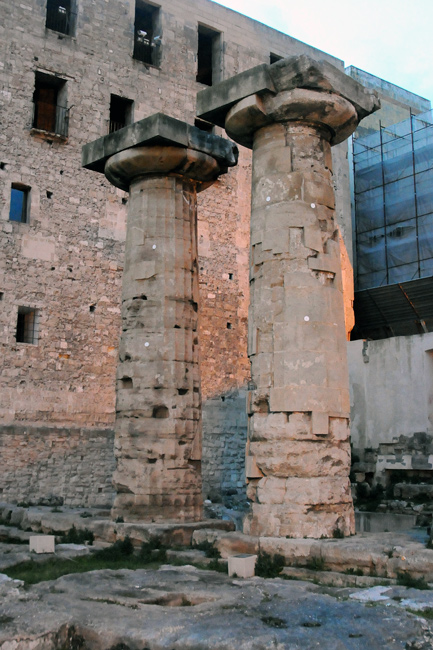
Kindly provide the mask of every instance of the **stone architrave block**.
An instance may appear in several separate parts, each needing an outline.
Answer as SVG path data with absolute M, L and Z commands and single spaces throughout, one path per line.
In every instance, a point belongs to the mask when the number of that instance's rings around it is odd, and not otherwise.
M 44 553 L 55 553 L 55 535 L 39 535 L 37 536 L 30 536 L 29 541 L 29 548 L 30 552 L 34 552 L 39 554 Z
M 232 576 L 236 574 L 237 577 L 246 578 L 253 577 L 255 574 L 255 566 L 257 555 L 243 554 L 228 557 L 228 575 Z

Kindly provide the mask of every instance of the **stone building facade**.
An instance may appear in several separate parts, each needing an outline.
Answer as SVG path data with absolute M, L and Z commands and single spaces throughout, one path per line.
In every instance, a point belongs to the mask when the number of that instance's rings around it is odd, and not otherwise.
M 111 186 L 104 178 L 81 169 L 81 146 L 125 124 L 158 112 L 195 124 L 197 91 L 213 81 L 222 80 L 256 65 L 301 52 L 343 68 L 342 62 L 307 45 L 208 0 L 161 0 L 158 5 L 132 0 L 80 0 L 71 3 L 34 0 L 20 4 L 1 1 L 0 103 L 2 126 L 0 137 L 0 332 L 1 361 L 0 400 L 0 445 L 4 461 L 0 481 L 0 499 L 35 501 L 52 496 L 64 498 L 65 503 L 104 506 L 112 503 L 113 429 L 115 410 L 115 373 L 120 327 L 120 295 L 128 194 Z M 206 496 L 220 497 L 222 492 L 243 494 L 243 471 L 239 464 L 239 452 L 246 435 L 246 417 L 238 409 L 248 383 L 247 334 L 250 191 L 250 152 L 241 147 L 239 165 L 198 198 L 200 302 L 199 306 L 204 433 L 203 477 Z M 345 143 L 333 149 L 338 222 L 346 241 L 351 241 L 349 173 Z M 350 283 L 350 256 L 346 255 L 346 266 Z

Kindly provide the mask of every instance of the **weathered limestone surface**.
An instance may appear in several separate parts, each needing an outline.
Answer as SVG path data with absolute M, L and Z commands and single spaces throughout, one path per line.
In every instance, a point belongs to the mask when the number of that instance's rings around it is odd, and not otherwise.
M 199 520 L 202 513 L 201 450 L 201 406 L 198 341 L 198 306 L 197 191 L 208 186 L 237 161 L 237 147 L 231 143 L 161 114 L 157 114 L 83 147 L 83 166 L 101 172 L 116 186 L 129 191 L 130 195 L 122 292 L 122 332 L 120 341 L 117 380 L 116 430 L 115 447 L 117 462 L 114 483 L 117 491 L 112 514 L 130 520 L 158 521 L 162 519 Z
M 108 570 L 64 576 L 55 581 L 44 582 L 26 587 L 8 580 L 0 582 L 0 649 L 5 650 L 55 650 L 66 647 L 105 650 L 117 647 L 204 650 L 226 650 L 233 647 L 242 650 L 267 650 L 295 648 L 320 648 L 324 650 L 339 648 L 382 648 L 386 650 L 430 650 L 433 637 L 431 621 L 424 620 L 433 601 L 431 593 L 402 587 L 381 587 L 370 590 L 352 589 L 353 598 L 341 597 L 341 590 L 304 582 L 262 578 L 238 579 L 193 567 L 179 567 L 166 565 L 157 570 Z M 363 601 L 372 601 L 375 606 L 366 607 Z M 409 608 L 420 611 L 416 615 L 405 610 Z
M 338 229 L 334 219 L 335 204 L 333 184 L 331 145 L 340 143 L 352 133 L 360 119 L 378 107 L 377 97 L 332 66 L 301 56 L 257 67 L 200 93 L 198 97 L 198 115 L 222 125 L 233 139 L 253 149 L 250 282 L 249 345 L 253 384 L 248 403 L 249 425 L 246 465 L 249 498 L 253 501 L 252 514 L 246 522 L 245 532 L 253 535 L 309 537 L 331 536 L 336 529 L 347 535 L 354 532 L 354 516 L 348 475 L 350 470 L 349 415 L 350 408 Z

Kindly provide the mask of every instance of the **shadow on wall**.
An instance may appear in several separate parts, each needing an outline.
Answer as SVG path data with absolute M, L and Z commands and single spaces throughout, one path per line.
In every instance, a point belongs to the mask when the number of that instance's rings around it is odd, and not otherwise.
M 247 437 L 247 422 L 246 407 L 247 387 L 233 390 L 203 402 L 203 453 L 202 457 L 203 489 L 204 496 L 214 502 L 222 502 L 225 506 L 230 507 L 246 502 L 245 463 L 245 449 Z

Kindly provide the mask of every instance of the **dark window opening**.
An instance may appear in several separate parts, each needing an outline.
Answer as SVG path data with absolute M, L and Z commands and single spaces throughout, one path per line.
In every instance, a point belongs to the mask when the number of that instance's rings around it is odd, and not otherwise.
M 4 297 L 4 292 L 0 291 L 0 301 L 2 301 Z
M 151 65 L 158 66 L 159 64 L 161 40 L 161 30 L 159 16 L 159 7 L 145 3 L 140 0 L 136 0 L 135 15 L 133 58 Z
M 74 11 L 75 7 L 73 0 L 47 0 L 46 23 L 46 28 L 67 35 L 73 35 L 75 31 L 75 22 L 76 12 Z
M 16 222 L 27 223 L 29 215 L 30 195 L 30 188 L 20 184 L 12 184 L 11 193 L 9 219 Z
M 38 341 L 39 329 L 39 315 L 38 310 L 28 307 L 19 306 L 18 309 L 16 333 L 16 341 L 18 342 L 32 344 L 36 345 Z
M 211 123 L 201 119 L 197 118 L 194 121 L 194 126 L 205 132 L 209 133 L 213 133 L 214 129 L 214 125 Z
M 220 40 L 221 34 L 205 26 L 199 25 L 198 30 L 197 70 L 196 79 L 197 82 L 210 86 L 220 80 L 221 51 Z
M 277 62 L 278 61 L 282 60 L 285 57 L 272 53 L 271 51 L 270 56 L 270 64 L 273 64 Z
M 117 131 L 129 124 L 133 121 L 132 117 L 133 101 L 116 95 L 110 95 L 110 108 L 109 129 L 109 133 Z
M 226 325 L 227 329 L 232 329 L 232 324 L 229 322 L 228 321 Z
M 228 275 L 229 280 L 233 280 L 233 273 L 231 272 L 229 272 Z
M 35 84 L 35 88 L 33 96 L 34 107 L 33 120 L 33 128 L 66 137 L 68 130 L 68 110 L 66 106 L 66 82 L 62 79 L 40 73 L 36 73 Z

